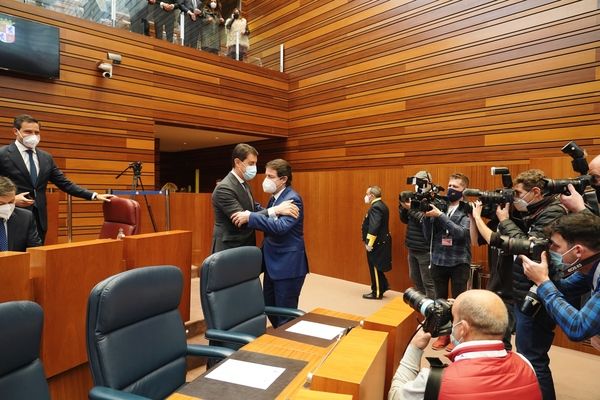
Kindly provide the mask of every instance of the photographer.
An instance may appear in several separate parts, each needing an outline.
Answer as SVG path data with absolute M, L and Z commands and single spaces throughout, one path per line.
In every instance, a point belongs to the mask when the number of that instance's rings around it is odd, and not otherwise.
M 471 290 L 460 294 L 456 299 L 451 310 L 454 322 L 451 335 L 457 347 L 447 356 L 453 362 L 443 370 L 438 388 L 439 394 L 434 398 L 456 399 L 476 398 L 480 400 L 505 398 L 510 399 L 542 399 L 537 380 L 531 365 L 519 354 L 505 350 L 501 340 L 508 323 L 508 316 L 502 300 L 495 293 L 485 290 Z M 393 378 L 388 396 L 388 400 L 413 399 L 423 399 L 426 391 L 431 370 L 427 368 L 420 369 L 423 352 L 430 340 L 431 335 L 420 330 L 416 334 L 407 349 Z
M 424 213 L 418 210 L 411 208 L 411 199 L 409 198 L 404 201 L 402 197 L 405 192 L 402 192 L 399 204 L 399 214 L 401 222 L 407 225 L 405 240 L 405 245 L 408 250 L 408 255 L 409 277 L 419 291 L 426 294 L 430 298 L 435 298 L 435 290 L 433 281 L 431 277 L 430 270 L 431 258 L 429 241 L 425 238 L 422 227 L 422 222 L 424 217 Z M 426 171 L 420 171 L 414 176 L 427 182 L 424 190 L 430 190 L 432 181 L 431 174 Z
M 515 323 L 512 309 L 515 302 L 513 296 L 512 272 L 513 266 L 513 257 L 505 252 L 500 248 L 490 244 L 498 234 L 497 230 L 499 222 L 498 218 L 493 218 L 486 224 L 482 217 L 483 203 L 478 199 L 473 205 L 471 219 L 471 241 L 480 245 L 488 243 L 488 263 L 490 274 L 490 279 L 488 283 L 487 289 L 493 291 L 501 297 L 507 308 L 509 319 L 508 327 L 504 335 L 503 340 L 506 350 L 512 350 L 511 336 Z M 497 208 L 504 208 L 499 204 Z M 509 207 L 506 203 L 503 207 Z
M 449 177 L 447 196 L 448 208 L 445 213 L 431 203 L 431 210 L 426 212 L 423 226 L 425 237 L 431 239 L 432 246 L 431 269 L 431 275 L 435 286 L 436 298 L 448 298 L 448 283 L 452 283 L 452 297 L 455 298 L 466 290 L 470 267 L 471 257 L 469 205 L 461 201 L 463 197 L 463 192 L 468 186 L 468 179 L 464 174 L 456 173 Z M 439 350 L 445 347 L 448 352 L 454 349 L 449 336 L 441 336 L 432 345 L 432 349 Z
M 531 237 L 546 238 L 545 228 L 558 218 L 566 214 L 566 210 L 554 195 L 544 196 L 545 178 L 543 171 L 536 169 L 532 169 L 520 173 L 516 178 L 514 188 L 515 194 L 514 205 L 517 210 L 525 213 L 523 220 L 525 230 L 521 229 L 515 222 L 510 219 L 508 207 L 496 210 L 499 220 L 498 232 L 511 238 L 527 239 Z M 545 400 L 555 400 L 555 394 L 552 376 L 549 366 L 548 352 L 553 341 L 555 324 L 545 311 L 541 309 L 533 315 L 528 315 L 521 311 L 520 307 L 515 306 L 514 311 L 516 322 L 516 342 L 517 350 L 529 360 L 535 369 L 542 391 Z M 521 303 L 533 284 L 524 274 L 520 260 L 516 260 L 513 266 L 513 288 L 516 303 Z
M 526 256 L 522 256 L 525 274 L 538 286 L 537 295 L 550 315 L 572 341 L 580 341 L 600 334 L 600 269 L 598 265 L 600 261 L 600 218 L 588 212 L 581 212 L 564 216 L 557 220 L 549 229 L 551 233 L 550 257 L 558 259 L 552 263 L 562 265 L 561 269 L 567 268 L 581 264 L 581 268 L 571 275 L 556 282 L 552 282 L 549 277 L 547 253 L 543 253 L 541 263 L 534 262 Z M 572 306 L 566 299 L 586 294 L 591 292 L 591 297 L 579 310 Z
M 573 185 L 569 184 L 568 186 L 570 195 L 562 194 L 560 198 L 561 203 L 572 212 L 578 212 L 587 208 L 583 196 L 574 189 Z M 588 173 L 592 179 L 591 185 L 596 193 L 597 201 L 600 202 L 600 155 L 592 160 L 589 165 L 589 169 Z

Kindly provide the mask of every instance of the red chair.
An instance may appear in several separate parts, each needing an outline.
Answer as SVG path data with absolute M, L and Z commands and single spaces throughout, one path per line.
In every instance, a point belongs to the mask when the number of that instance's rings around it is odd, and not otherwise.
M 140 229 L 140 206 L 137 201 L 125 198 L 113 197 L 110 202 L 104 202 L 103 206 L 104 222 L 100 234 L 101 239 L 109 238 L 116 239 L 119 232 L 119 228 L 122 228 L 124 235 L 129 236 L 139 233 Z

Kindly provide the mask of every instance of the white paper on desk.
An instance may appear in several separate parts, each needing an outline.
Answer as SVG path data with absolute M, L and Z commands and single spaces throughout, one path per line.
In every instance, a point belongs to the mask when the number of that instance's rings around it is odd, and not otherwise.
M 207 378 L 237 384 L 265 390 L 285 371 L 285 368 L 276 367 L 260 364 L 232 359 L 228 359 L 204 377 Z
M 345 331 L 346 328 L 334 326 L 308 321 L 302 320 L 293 325 L 289 327 L 286 331 L 301 334 L 320 338 L 328 340 L 332 340 L 333 339 Z

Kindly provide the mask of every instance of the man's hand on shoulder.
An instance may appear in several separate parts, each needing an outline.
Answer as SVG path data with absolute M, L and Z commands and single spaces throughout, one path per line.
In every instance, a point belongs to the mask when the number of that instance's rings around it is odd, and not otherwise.
M 15 206 L 20 207 L 28 207 L 34 204 L 36 202 L 32 199 L 25 196 L 29 196 L 29 192 L 22 192 L 24 193 L 20 193 L 15 196 Z
M 277 216 L 281 216 L 283 215 L 290 216 L 294 218 L 298 218 L 299 216 L 299 208 L 294 203 L 293 205 L 293 200 L 287 200 L 278 205 L 273 207 L 274 211 Z
M 240 211 L 233 214 L 232 213 L 231 219 L 233 224 L 239 228 L 243 225 L 248 223 L 249 219 L 250 211 L 245 210 L 247 211 Z

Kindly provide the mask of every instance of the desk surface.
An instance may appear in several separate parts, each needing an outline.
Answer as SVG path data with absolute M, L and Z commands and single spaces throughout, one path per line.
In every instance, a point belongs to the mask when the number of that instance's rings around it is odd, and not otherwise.
M 323 347 L 304 343 L 280 337 L 264 334 L 242 348 L 244 350 L 271 355 L 306 361 L 307 364 L 285 389 L 280 394 L 276 399 L 286 399 L 302 388 L 306 380 L 307 374 L 313 370 L 329 350 L 333 343 L 327 347 Z M 318 308 L 310 312 L 312 313 L 330 316 L 347 320 L 360 321 L 362 317 L 350 314 L 327 310 L 322 308 Z M 168 400 L 198 400 L 198 398 L 186 395 L 176 393 L 168 397 Z

